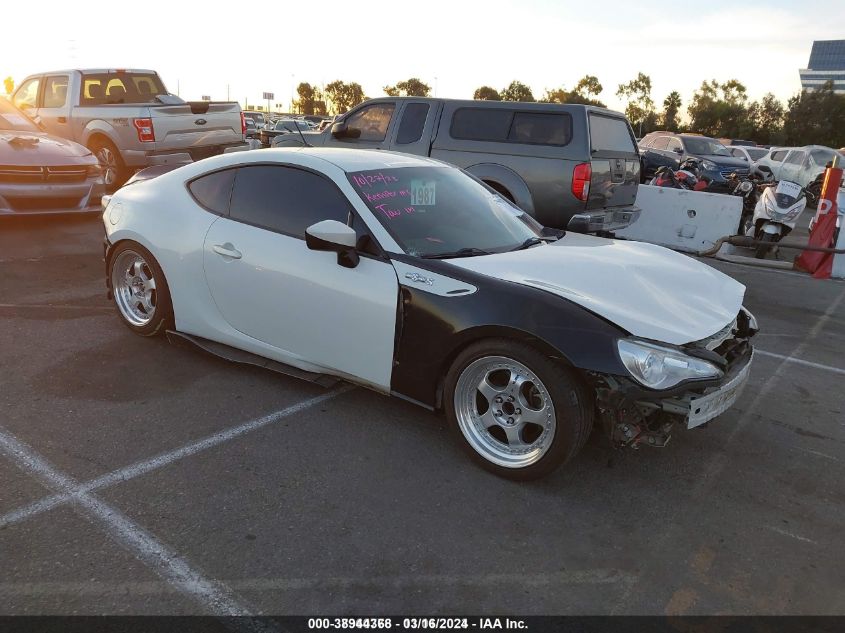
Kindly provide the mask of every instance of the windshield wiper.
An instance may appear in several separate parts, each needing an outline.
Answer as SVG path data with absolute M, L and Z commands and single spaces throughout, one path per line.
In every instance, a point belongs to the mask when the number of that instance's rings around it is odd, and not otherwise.
M 492 254 L 487 251 L 473 247 L 466 248 L 462 248 L 453 252 L 423 255 L 420 257 L 427 259 L 445 259 L 452 258 L 469 257 L 481 255 L 487 255 Z
M 555 241 L 554 238 L 531 237 L 527 239 L 521 244 L 509 250 L 509 252 L 521 250 L 529 248 L 536 245 L 544 242 Z

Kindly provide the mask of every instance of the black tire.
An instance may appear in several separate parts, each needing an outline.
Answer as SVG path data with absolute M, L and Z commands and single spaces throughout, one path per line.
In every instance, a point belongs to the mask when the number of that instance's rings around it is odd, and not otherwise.
M 124 163 L 120 153 L 110 140 L 98 137 L 89 142 L 89 148 L 98 160 L 103 171 L 103 178 L 107 193 L 113 193 L 125 183 L 129 176 L 128 171 Z
M 160 335 L 174 326 L 173 308 L 168 285 L 161 267 L 149 250 L 136 242 L 127 241 L 117 244 L 109 258 L 108 273 L 114 302 L 121 320 L 129 329 L 138 335 L 148 337 Z M 154 290 L 146 291 L 144 299 L 155 309 L 147 312 L 148 320 L 143 323 L 143 303 L 132 294 L 131 285 L 124 289 L 120 281 L 130 270 L 138 270 L 137 276 L 141 284 L 144 277 L 154 280 Z M 136 259 L 131 255 L 138 255 L 144 264 L 131 268 L 124 264 Z M 139 315 L 135 313 L 130 305 L 134 298 Z M 133 316 L 139 317 L 133 322 Z
M 755 258 L 760 259 L 764 259 L 771 249 L 772 248 L 771 244 L 777 243 L 777 236 L 769 233 L 763 232 L 759 240 L 765 242 L 771 243 L 757 246 L 755 252 Z
M 808 194 L 807 199 L 807 206 L 813 209 L 817 209 L 820 200 L 821 194 L 822 183 L 820 180 L 816 180 L 807 187 Z
M 573 458 L 585 444 L 591 432 L 594 418 L 594 400 L 590 391 L 576 371 L 557 362 L 528 344 L 508 339 L 489 339 L 472 344 L 458 354 L 445 378 L 443 407 L 450 427 L 464 450 L 482 467 L 503 478 L 521 481 L 533 480 L 546 476 Z M 501 357 L 522 365 L 535 375 L 550 398 L 554 409 L 553 434 L 540 458 L 530 464 L 505 466 L 495 463 L 473 446 L 473 440 L 478 446 L 479 438 L 471 439 L 473 431 L 463 432 L 459 416 L 466 418 L 459 403 L 468 396 L 467 385 L 473 385 L 472 373 L 476 366 L 484 367 L 485 359 Z M 509 404 L 495 405 L 491 400 L 489 413 L 503 413 L 494 411 L 492 407 L 505 407 Z M 460 380 L 465 371 L 469 376 Z M 522 414 L 521 409 L 516 409 L 516 413 Z M 515 404 L 520 404 L 519 396 Z M 519 428 L 524 428 L 518 420 Z M 475 415 L 481 415 L 476 409 Z

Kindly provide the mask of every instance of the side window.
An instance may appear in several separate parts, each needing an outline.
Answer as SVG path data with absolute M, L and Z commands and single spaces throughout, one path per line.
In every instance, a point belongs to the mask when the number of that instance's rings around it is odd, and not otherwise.
M 65 106 L 67 102 L 68 80 L 68 76 L 50 76 L 45 79 L 42 108 L 57 108 Z
M 361 133 L 357 140 L 368 141 L 382 141 L 385 139 L 391 118 L 395 109 L 395 104 L 391 103 L 378 103 L 361 109 L 346 119 L 348 128 L 360 130 Z
M 563 146 L 570 142 L 572 135 L 572 119 L 568 113 L 542 113 L 516 112 L 508 136 L 508 141 L 524 143 Z M 629 148 L 634 142 L 628 139 Z
M 399 127 L 396 140 L 396 144 L 406 144 L 416 142 L 421 138 L 430 107 L 429 104 L 421 103 L 411 103 L 405 107 Z
M 35 108 L 36 104 L 37 96 L 40 83 L 40 78 L 33 78 L 21 85 L 14 98 L 14 104 L 19 108 L 23 110 L 29 108 Z
M 834 157 L 834 153 L 821 150 L 814 150 L 810 153 L 810 157 L 812 161 L 816 166 L 823 167 L 830 161 L 832 161 Z
M 497 108 L 460 108 L 454 112 L 449 134 L 456 139 L 483 141 L 502 141 L 506 139 L 510 129 L 513 111 Z
M 789 164 L 800 165 L 805 155 L 804 151 L 791 151 L 784 162 L 784 164 Z
M 660 150 L 665 150 L 667 147 L 669 141 L 669 137 L 660 137 L 655 139 L 654 139 L 650 147 L 651 149 Z
M 347 223 L 352 206 L 332 181 L 315 173 L 296 168 L 278 165 L 252 165 L 238 168 L 232 193 L 229 216 L 233 219 L 295 237 L 304 239 L 306 227 L 320 221 L 330 219 Z
M 227 169 L 202 176 L 192 181 L 188 185 L 189 191 L 199 204 L 211 212 L 221 215 L 227 215 L 235 177 L 236 169 Z
M 670 151 L 682 150 L 683 148 L 681 143 L 678 139 L 674 138 L 669 138 L 668 140 L 667 149 Z
M 771 153 L 770 157 L 772 161 L 777 162 L 782 162 L 789 150 L 779 150 Z

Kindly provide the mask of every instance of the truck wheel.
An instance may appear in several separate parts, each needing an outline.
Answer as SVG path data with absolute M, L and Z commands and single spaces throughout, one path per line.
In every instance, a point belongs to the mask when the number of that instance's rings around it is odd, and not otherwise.
M 545 476 L 569 460 L 582 448 L 590 433 L 593 421 L 593 405 L 587 388 L 574 371 L 554 361 L 533 347 L 513 340 L 493 339 L 472 344 L 458 355 L 445 378 L 443 404 L 449 425 L 466 452 L 484 468 L 500 476 L 515 480 L 530 480 Z
M 89 148 L 98 160 L 100 164 L 107 193 L 112 193 L 122 186 L 128 177 L 125 166 L 119 152 L 116 148 L 110 141 L 103 139 L 96 139 L 90 143 Z

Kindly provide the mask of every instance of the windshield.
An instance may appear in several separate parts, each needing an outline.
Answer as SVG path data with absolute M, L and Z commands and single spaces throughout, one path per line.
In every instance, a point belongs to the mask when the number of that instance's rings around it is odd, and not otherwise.
M 695 155 L 706 155 L 731 156 L 730 151 L 723 145 L 716 140 L 704 137 L 699 138 L 689 137 L 684 137 L 683 140 L 687 153 Z
M 353 172 L 347 174 L 350 183 L 370 210 L 406 253 L 417 256 L 447 255 L 463 249 L 478 249 L 488 253 L 512 250 L 532 238 L 540 238 L 542 227 L 523 211 L 473 178 L 454 168 L 445 167 L 411 167 Z
M 39 132 L 38 127 L 27 117 L 8 101 L 4 98 L 0 98 L 0 130 L 11 130 L 33 132 Z

